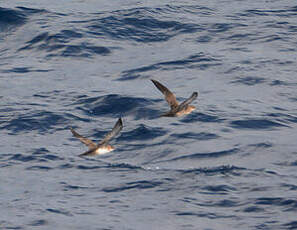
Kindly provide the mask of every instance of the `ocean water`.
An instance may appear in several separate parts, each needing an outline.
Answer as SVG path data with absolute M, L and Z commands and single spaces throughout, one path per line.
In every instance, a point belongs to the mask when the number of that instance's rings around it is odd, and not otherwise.
M 54 1 L 11 0 L 0 2 L 0 229 L 123 229 L 127 230 L 146 229 L 228 230 L 233 229 L 297 229 L 297 64 L 297 2 L 289 0 L 244 1 L 238 0 L 182 1 L 172 0 L 124 1 L 90 0 Z M 109 154 L 90 158 L 77 157 L 88 148 L 71 135 L 70 128 L 95 141 L 100 141 L 121 115 L 124 123 L 123 131 L 110 143 L 117 149 Z M 169 109 L 161 94 L 149 79 L 156 79 L 172 90 L 180 102 L 190 96 L 193 91 L 199 91 L 198 99 L 192 103 L 198 108 L 191 114 L 178 118 L 158 117 Z

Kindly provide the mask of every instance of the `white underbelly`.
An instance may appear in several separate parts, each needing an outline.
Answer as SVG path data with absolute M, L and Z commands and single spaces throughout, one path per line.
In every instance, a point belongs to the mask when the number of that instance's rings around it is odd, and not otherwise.
M 104 154 L 105 154 L 112 151 L 113 150 L 111 150 L 107 148 L 99 148 L 96 150 L 96 154 L 101 154 L 99 155 Z

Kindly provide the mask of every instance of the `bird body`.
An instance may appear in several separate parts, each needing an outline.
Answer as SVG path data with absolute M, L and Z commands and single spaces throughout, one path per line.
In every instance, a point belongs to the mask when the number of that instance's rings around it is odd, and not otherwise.
M 198 97 L 198 93 L 197 92 L 193 92 L 191 96 L 183 102 L 180 105 L 176 99 L 175 95 L 167 88 L 159 82 L 153 79 L 151 80 L 158 89 L 164 94 L 165 98 L 171 109 L 167 112 L 161 115 L 161 116 L 170 117 L 177 117 L 191 113 L 194 109 L 195 111 L 195 106 L 189 104 L 193 101 Z
M 79 134 L 74 130 L 72 128 L 70 129 L 73 135 L 77 138 L 83 143 L 88 146 L 89 150 L 84 153 L 79 155 L 80 156 L 89 156 L 100 155 L 105 154 L 114 150 L 115 148 L 108 143 L 111 139 L 119 133 L 123 127 L 122 119 L 120 117 L 117 122 L 113 128 L 104 138 L 104 139 L 97 144 L 96 144 L 92 141 L 84 137 Z

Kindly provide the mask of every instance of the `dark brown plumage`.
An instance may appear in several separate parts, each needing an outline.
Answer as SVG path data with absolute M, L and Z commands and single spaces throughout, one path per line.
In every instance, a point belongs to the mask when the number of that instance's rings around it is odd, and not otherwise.
M 120 117 L 118 120 L 111 131 L 104 137 L 104 139 L 97 144 L 90 140 L 84 137 L 79 134 L 74 130 L 71 127 L 70 129 L 73 135 L 77 138 L 83 143 L 87 146 L 88 146 L 89 150 L 86 152 L 80 155 L 81 156 L 88 156 L 104 154 L 108 152 L 112 151 L 115 149 L 110 145 L 107 143 L 122 130 L 123 126 L 122 120 Z
M 159 82 L 155 80 L 151 79 L 151 80 L 156 87 L 164 94 L 165 98 L 171 109 L 167 112 L 166 113 L 161 115 L 162 116 L 174 117 L 177 116 L 182 116 L 182 115 L 191 113 L 195 108 L 194 106 L 190 105 L 189 104 L 198 97 L 198 92 L 193 92 L 193 93 L 190 97 L 180 104 L 178 103 L 174 94 L 166 87 Z

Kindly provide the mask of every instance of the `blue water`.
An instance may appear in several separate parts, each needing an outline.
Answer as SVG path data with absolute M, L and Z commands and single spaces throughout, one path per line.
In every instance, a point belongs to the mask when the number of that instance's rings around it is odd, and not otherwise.
M 186 1 L 167 0 L 163 1 L 97 1 L 93 0 L 53 1 L 12 0 L 1 2 L 0 9 L 0 229 L 138 229 L 218 229 L 297 229 L 297 75 L 297 2 L 289 0 L 245 1 L 234 0 Z M 77 157 L 88 149 L 71 135 L 68 127 L 73 127 L 80 133 L 98 142 L 111 128 L 121 115 L 125 126 L 120 134 L 110 143 L 117 149 L 107 155 L 90 158 Z M 161 94 L 149 79 L 157 79 L 170 88 L 180 101 L 190 96 L 193 91 L 199 91 L 199 98 L 193 103 L 198 109 L 189 115 L 179 118 L 158 118 L 169 109 Z

